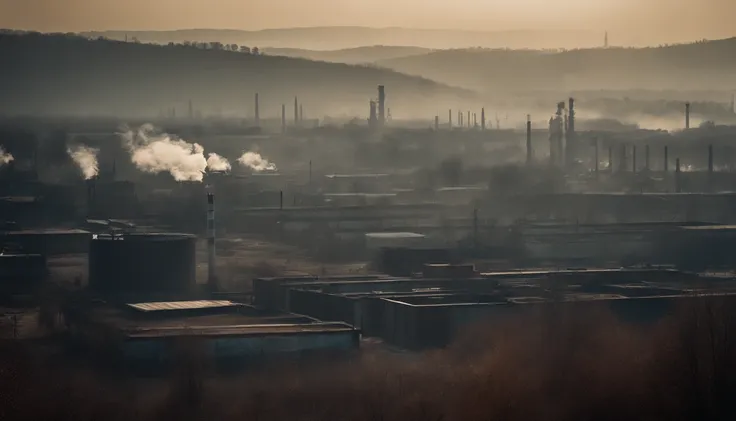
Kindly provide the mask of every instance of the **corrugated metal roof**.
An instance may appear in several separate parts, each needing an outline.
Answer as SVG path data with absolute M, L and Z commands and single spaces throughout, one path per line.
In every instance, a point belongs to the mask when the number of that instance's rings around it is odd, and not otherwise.
M 237 303 L 227 300 L 200 300 L 196 301 L 157 302 L 133 303 L 125 304 L 129 307 L 136 310 L 145 312 L 158 311 L 185 310 L 208 309 L 241 306 L 242 304 Z

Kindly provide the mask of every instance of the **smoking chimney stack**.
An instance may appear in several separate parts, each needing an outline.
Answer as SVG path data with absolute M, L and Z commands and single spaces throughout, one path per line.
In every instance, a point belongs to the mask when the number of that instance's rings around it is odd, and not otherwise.
M 378 119 L 380 124 L 383 125 L 385 124 L 385 89 L 384 85 L 378 85 Z
M 484 132 L 486 128 L 486 126 L 485 111 L 483 107 L 481 110 L 481 128 Z
M 208 285 L 211 291 L 217 291 L 215 248 L 215 218 L 214 195 L 210 190 L 207 194 L 207 201 L 208 205 L 207 210 L 207 230 L 208 252 Z
M 685 129 L 690 129 L 690 104 L 688 101 L 685 105 Z

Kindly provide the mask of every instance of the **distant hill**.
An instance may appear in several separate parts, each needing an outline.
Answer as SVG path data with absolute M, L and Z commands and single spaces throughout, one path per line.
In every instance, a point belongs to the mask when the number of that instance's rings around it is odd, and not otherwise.
M 411 46 L 434 49 L 466 48 L 471 47 L 503 48 L 582 48 L 602 45 L 604 32 L 564 30 L 475 31 L 435 29 L 387 28 L 347 27 L 318 27 L 271 29 L 255 31 L 206 29 L 188 29 L 172 31 L 117 31 L 85 32 L 80 35 L 96 38 L 100 36 L 112 39 L 120 40 L 136 38 L 142 42 L 164 43 L 190 41 L 216 41 L 230 44 L 234 43 L 265 48 L 290 48 L 316 50 L 339 50 L 373 45 L 396 46 Z
M 287 114 L 291 119 L 294 96 L 298 96 L 308 117 L 320 117 L 326 114 L 368 116 L 368 100 L 376 97 L 376 85 L 386 85 L 388 107 L 405 112 L 435 112 L 434 104 L 473 96 L 470 92 L 446 86 L 423 78 L 404 75 L 388 70 L 342 64 L 318 62 L 301 59 L 216 50 L 205 50 L 189 46 L 162 46 L 87 39 L 72 36 L 31 34 L 25 35 L 1 34 L 0 39 L 0 54 L 4 64 L 0 68 L 0 112 L 21 113 L 59 113 L 149 116 L 176 106 L 179 116 L 187 113 L 190 99 L 195 108 L 206 113 L 217 111 L 245 116 L 253 116 L 253 93 L 260 93 L 262 118 L 277 118 L 281 113 L 281 104 L 286 104 Z
M 586 49 L 563 51 L 464 49 L 435 51 L 425 54 L 381 60 L 378 65 L 409 74 L 418 75 L 452 85 L 485 90 L 558 90 L 562 91 L 610 89 L 615 90 L 638 89 L 663 90 L 736 89 L 736 38 L 721 40 L 699 42 L 691 44 L 635 49 L 631 48 Z
M 378 46 L 369 46 L 327 51 L 287 48 L 267 48 L 262 51 L 269 55 L 303 58 L 318 61 L 334 62 L 352 64 L 371 64 L 379 61 L 405 57 L 428 53 L 433 50 L 419 47 L 395 46 Z

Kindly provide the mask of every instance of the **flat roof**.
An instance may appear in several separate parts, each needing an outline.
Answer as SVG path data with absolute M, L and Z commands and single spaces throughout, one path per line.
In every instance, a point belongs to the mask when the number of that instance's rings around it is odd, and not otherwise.
M 5 233 L 10 236 L 15 235 L 88 235 L 91 233 L 85 230 L 79 229 L 57 229 L 52 228 L 48 229 L 28 230 L 9 231 Z
M 341 332 L 355 332 L 354 328 L 346 323 L 336 322 L 325 322 L 323 323 L 301 324 L 275 324 L 253 325 L 207 326 L 198 326 L 151 328 L 125 329 L 124 331 L 128 338 L 135 339 L 167 337 L 186 336 L 252 336 L 298 334 L 336 333 Z
M 126 304 L 129 308 L 143 312 L 169 311 L 174 310 L 192 310 L 236 307 L 244 305 L 227 300 L 199 300 L 197 301 L 186 301 L 164 302 L 153 302 L 131 303 Z
M 378 232 L 374 233 L 366 233 L 365 236 L 369 238 L 394 239 L 401 238 L 425 238 L 426 236 L 422 234 L 409 232 Z

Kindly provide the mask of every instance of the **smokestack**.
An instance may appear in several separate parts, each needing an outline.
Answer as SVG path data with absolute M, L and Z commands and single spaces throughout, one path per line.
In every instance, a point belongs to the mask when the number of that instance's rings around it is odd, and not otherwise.
M 713 177 L 714 167 L 714 163 L 713 146 L 711 143 L 708 147 L 708 185 L 709 189 L 712 189 Z
M 435 116 L 434 123 L 435 131 L 438 131 L 439 129 L 439 116 Z
M 637 149 L 636 145 L 633 145 L 632 148 L 632 172 L 635 173 L 637 172 Z
M 377 124 L 376 105 L 375 101 L 370 100 L 369 104 L 370 108 L 369 121 L 369 127 L 375 127 Z
M 259 95 L 257 92 L 255 95 L 255 122 L 256 126 L 260 126 L 260 122 L 259 105 Z
M 470 127 L 471 127 L 471 113 L 469 110 L 467 113 L 467 126 Z
M 645 146 L 645 171 L 649 172 L 650 170 L 650 149 L 648 144 L 646 145 Z
M 210 291 L 217 291 L 216 266 L 216 261 L 215 257 L 216 253 L 215 244 L 215 215 L 214 194 L 211 192 L 207 192 L 207 201 L 208 205 L 207 210 L 207 230 L 208 252 L 208 281 L 207 281 Z
M 531 119 L 530 115 L 527 115 L 526 130 L 526 161 L 527 165 L 531 165 L 533 157 L 533 154 L 531 140 Z M 483 116 L 483 127 L 485 130 L 485 122 Z
M 477 127 L 477 114 L 475 113 L 473 113 L 473 126 L 474 128 Z
M 285 104 L 282 104 L 281 123 L 281 129 L 282 133 L 285 133 L 286 131 L 286 123 L 285 108 Z
M 595 162 L 595 173 L 597 179 L 599 176 L 599 143 L 598 138 L 594 138 L 595 146 L 595 152 L 594 156 Z
M 675 179 L 675 191 L 678 193 L 682 192 L 681 191 L 681 178 L 680 159 L 676 158 Z
M 485 111 L 483 107 L 481 110 L 481 128 L 484 132 L 486 128 L 486 126 Z
M 686 129 L 690 129 L 690 104 L 688 101 L 685 105 L 685 127 Z
M 668 171 L 668 146 L 665 145 L 664 148 L 664 172 L 667 173 Z
M 449 126 L 448 126 L 451 130 L 453 125 L 452 122 L 452 109 L 449 109 L 448 113 L 449 117 L 448 121 Z
M 295 95 L 294 102 L 294 120 L 295 126 L 298 125 L 299 120 L 298 109 L 298 99 Z
M 380 124 L 383 125 L 385 122 L 385 89 L 384 85 L 378 85 L 378 119 Z

